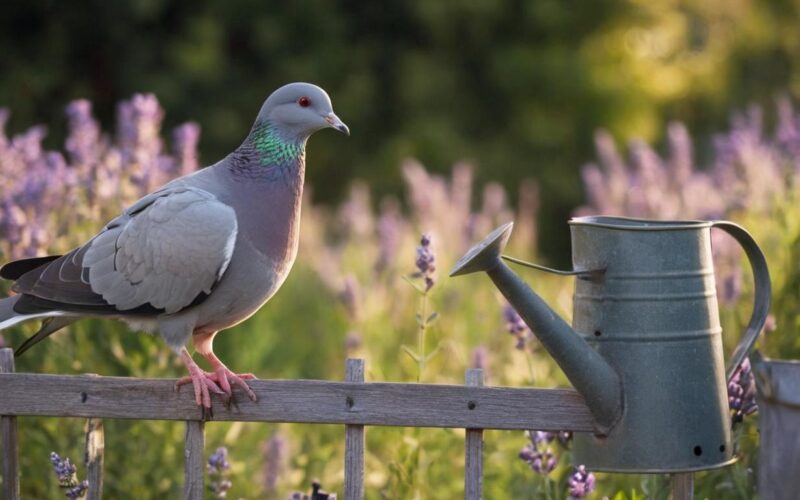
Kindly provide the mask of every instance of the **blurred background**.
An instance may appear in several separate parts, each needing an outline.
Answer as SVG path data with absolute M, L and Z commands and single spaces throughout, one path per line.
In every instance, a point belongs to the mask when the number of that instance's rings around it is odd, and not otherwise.
M 727 122 L 733 110 L 755 103 L 770 105 L 778 95 L 800 92 L 800 4 L 792 0 L 603 1 L 585 2 L 549 0 L 389 1 L 171 1 L 145 0 L 120 2 L 86 1 L 79 6 L 54 0 L 5 1 L 0 23 L 0 105 L 13 107 L 10 131 L 45 122 L 50 129 L 45 145 L 60 145 L 66 129 L 62 111 L 67 102 L 78 97 L 90 99 L 102 124 L 111 125 L 116 103 L 136 92 L 153 92 L 167 111 L 164 122 L 169 127 L 189 119 L 202 123 L 201 164 L 212 164 L 237 146 L 246 134 L 264 98 L 279 85 L 298 80 L 318 83 L 331 93 L 337 111 L 354 131 L 349 141 L 323 133 L 311 143 L 309 182 L 316 186 L 315 199 L 325 202 L 341 201 L 352 178 L 364 179 L 378 195 L 401 192 L 400 160 L 414 156 L 434 172 L 445 172 L 456 160 L 473 160 L 478 181 L 495 180 L 514 191 L 523 178 L 535 177 L 542 184 L 542 223 L 547 230 L 560 226 L 583 198 L 578 168 L 592 157 L 594 130 L 605 127 L 619 141 L 640 138 L 663 146 L 666 123 L 681 119 L 700 142 L 697 154 L 708 157 L 707 138 Z M 553 259 L 567 252 L 565 237 L 549 237 L 540 244 Z
M 216 338 L 215 349 L 231 368 L 266 378 L 342 379 L 345 357 L 365 358 L 368 381 L 462 383 L 466 367 L 483 367 L 490 385 L 564 387 L 566 378 L 484 276 L 447 279 L 446 272 L 468 247 L 502 222 L 516 220 L 508 254 L 556 266 L 570 266 L 568 218 L 574 214 L 601 213 L 656 218 L 730 218 L 750 229 L 766 254 L 773 277 L 773 310 L 758 349 L 771 357 L 800 358 L 800 210 L 800 1 L 621 1 L 245 1 L 10 1 L 4 2 L 0 22 L 0 260 L 64 252 L 87 239 L 120 210 L 165 181 L 217 161 L 241 143 L 267 94 L 282 84 L 302 79 L 328 89 L 338 115 L 351 127 L 352 137 L 320 132 L 310 140 L 299 259 L 282 290 L 253 318 Z M 229 455 L 209 470 L 210 498 L 285 498 L 319 478 L 325 490 L 342 491 L 343 432 L 339 426 L 238 423 L 206 425 L 208 454 L 223 446 Z M 367 433 L 367 498 L 457 498 L 462 496 L 463 430 L 370 428 Z M 186 372 L 160 338 L 129 333 L 125 325 L 88 319 L 75 324 L 18 359 L 17 371 L 174 378 Z M 183 428 L 179 422 L 106 421 L 106 491 L 110 498 L 172 498 L 180 495 Z M 572 473 L 568 436 L 490 431 L 486 435 L 486 498 L 567 498 Z M 64 493 L 48 459 L 51 450 L 75 459 L 82 479 L 83 420 L 20 418 L 23 497 L 52 499 Z M 752 407 L 742 403 L 746 383 L 731 399 L 740 460 L 735 466 L 698 474 L 695 493 L 702 498 L 754 498 L 758 435 Z M 715 269 L 726 350 L 730 353 L 749 317 L 752 299 L 750 272 L 733 240 L 714 235 Z M 668 498 L 667 477 L 597 474 L 595 498 Z M 523 270 L 523 275 L 561 315 L 570 319 L 572 280 Z M 0 344 L 18 346 L 37 326 L 26 325 L 0 332 Z

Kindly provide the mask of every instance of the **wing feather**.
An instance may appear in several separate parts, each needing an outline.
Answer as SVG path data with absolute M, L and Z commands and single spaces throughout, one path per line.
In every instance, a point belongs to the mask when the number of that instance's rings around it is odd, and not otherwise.
M 204 300 L 221 277 L 231 260 L 237 232 L 236 214 L 232 208 L 219 201 L 209 192 L 196 188 L 176 186 L 149 195 L 140 200 L 119 217 L 110 222 L 103 231 L 82 247 L 25 273 L 15 283 L 14 290 L 28 296 L 19 302 L 27 311 L 41 308 L 102 313 L 130 312 L 142 313 L 175 312 Z

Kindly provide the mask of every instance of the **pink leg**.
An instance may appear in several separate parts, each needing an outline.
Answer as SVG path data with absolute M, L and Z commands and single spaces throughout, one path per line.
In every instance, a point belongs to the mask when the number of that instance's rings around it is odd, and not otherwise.
M 190 375 L 179 379 L 176 383 L 176 389 L 185 384 L 192 383 L 194 390 L 195 398 L 197 405 L 211 410 L 211 406 L 210 391 L 225 396 L 226 394 L 209 375 L 202 370 L 194 361 L 191 355 L 184 347 L 181 351 L 180 355 L 187 367 Z
M 208 360 L 215 373 L 207 375 L 209 378 L 218 384 L 222 391 L 230 397 L 233 397 L 231 382 L 242 389 L 252 401 L 256 401 L 257 397 L 245 381 L 257 378 L 252 373 L 236 374 L 226 367 L 217 357 L 213 352 L 213 340 L 217 332 L 213 332 L 208 334 L 198 334 L 193 337 L 193 342 L 197 351 Z

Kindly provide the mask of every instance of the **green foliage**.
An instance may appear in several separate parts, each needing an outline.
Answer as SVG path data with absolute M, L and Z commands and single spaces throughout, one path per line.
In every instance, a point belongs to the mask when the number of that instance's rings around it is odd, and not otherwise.
M 12 0 L 4 3 L 0 24 L 0 106 L 14 106 L 16 130 L 34 123 L 60 124 L 61 107 L 72 98 L 88 97 L 107 126 L 116 102 L 136 92 L 155 92 L 168 111 L 167 127 L 191 118 L 203 124 L 202 159 L 207 165 L 224 156 L 243 139 L 263 99 L 272 89 L 291 80 L 317 81 L 330 91 L 340 115 L 354 130 L 349 142 L 317 137 L 309 152 L 311 181 L 320 200 L 328 202 L 342 198 L 349 178 L 363 178 L 381 194 L 400 191 L 396 168 L 402 158 L 415 157 L 439 173 L 455 162 L 467 158 L 477 161 L 480 181 L 499 180 L 508 188 L 535 174 L 543 184 L 544 229 L 550 234 L 580 200 L 577 168 L 592 155 L 592 133 L 603 126 L 623 140 L 639 137 L 652 141 L 660 137 L 669 118 L 685 121 L 695 136 L 705 137 L 725 123 L 729 110 L 755 100 L 765 103 L 781 92 L 800 93 L 800 63 L 796 30 L 800 16 L 797 4 L 775 0 L 658 2 L 605 0 L 588 3 L 539 0 L 433 2 L 426 0 L 378 2 L 303 0 L 289 2 L 244 0 L 221 2 L 203 0 L 160 2 L 151 0 L 66 2 Z M 549 238 L 542 243 L 548 256 L 562 258 L 566 253 L 567 238 Z M 64 131 L 56 124 L 51 131 L 53 143 L 60 143 Z

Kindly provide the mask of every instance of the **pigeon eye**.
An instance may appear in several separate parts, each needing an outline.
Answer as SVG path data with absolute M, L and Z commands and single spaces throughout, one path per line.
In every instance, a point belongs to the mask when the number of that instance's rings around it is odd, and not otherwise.
M 297 102 L 299 106 L 303 107 L 307 107 L 311 104 L 309 98 L 305 96 L 299 98 Z

